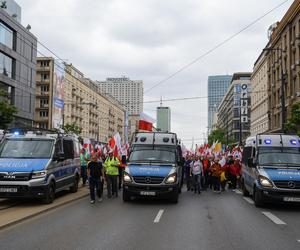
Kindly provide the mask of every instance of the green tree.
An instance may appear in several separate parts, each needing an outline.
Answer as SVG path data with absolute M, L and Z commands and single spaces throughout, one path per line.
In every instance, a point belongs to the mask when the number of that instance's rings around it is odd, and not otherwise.
M 67 124 L 63 126 L 60 127 L 67 133 L 73 133 L 79 136 L 81 134 L 82 130 L 83 129 L 74 123 L 70 123 L 72 124 Z
M 287 121 L 284 126 L 285 131 L 286 133 L 297 134 L 299 137 L 300 135 L 300 102 L 295 104 L 293 104 L 291 110 L 291 116 Z
M 213 130 L 208 137 L 208 141 L 209 145 L 210 145 L 214 144 L 212 143 L 217 141 L 220 142 L 226 145 L 227 141 L 227 136 L 226 129 L 216 128 L 218 129 Z M 235 142 L 232 138 L 228 137 L 228 145 L 229 145 Z
M 17 109 L 14 105 L 9 104 L 7 101 L 5 92 L 2 90 L 0 90 L 0 129 L 7 129 L 8 127 L 14 119 L 15 114 L 19 111 Z

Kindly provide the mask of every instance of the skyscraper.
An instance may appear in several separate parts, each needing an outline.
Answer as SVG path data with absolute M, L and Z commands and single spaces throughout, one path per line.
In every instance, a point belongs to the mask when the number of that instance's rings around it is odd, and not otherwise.
M 211 131 L 212 127 L 213 115 L 217 111 L 218 107 L 228 88 L 232 79 L 232 75 L 218 75 L 214 76 L 209 76 L 208 79 L 208 131 Z
M 157 107 L 157 128 L 159 131 L 166 132 L 170 132 L 171 130 L 171 111 L 169 107 L 165 107 L 159 106 L 161 107 Z
M 106 81 L 97 81 L 101 90 L 105 94 L 109 94 L 123 105 L 126 110 L 129 114 L 140 114 L 143 110 L 143 80 L 131 80 L 125 77 L 119 78 L 107 78 Z

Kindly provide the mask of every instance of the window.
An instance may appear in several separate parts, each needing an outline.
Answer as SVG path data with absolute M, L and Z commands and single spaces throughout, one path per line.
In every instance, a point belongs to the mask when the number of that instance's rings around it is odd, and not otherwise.
M 63 147 L 64 151 L 65 159 L 74 159 L 74 150 L 73 141 L 69 140 L 65 140 L 64 138 L 63 143 Z
M 48 107 L 48 103 L 49 103 L 48 99 L 40 99 L 40 107 L 43 108 L 47 108 Z
M 2 74 L 10 78 L 14 78 L 14 68 L 13 70 L 14 63 L 13 59 L 0 52 L 0 74 Z
M 47 85 L 41 85 L 40 88 L 41 88 L 41 92 L 48 92 L 49 90 L 49 86 Z
M 48 117 L 48 111 L 40 111 L 40 117 Z
M 0 42 L 11 49 L 13 49 L 13 40 L 14 34 L 13 30 L 12 30 L 2 23 L 0 21 Z

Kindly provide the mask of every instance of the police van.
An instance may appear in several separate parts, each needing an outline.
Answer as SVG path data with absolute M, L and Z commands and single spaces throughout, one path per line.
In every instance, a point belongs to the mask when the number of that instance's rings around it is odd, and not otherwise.
M 140 132 L 135 134 L 132 141 L 128 163 L 123 176 L 123 199 L 125 202 L 131 200 L 131 197 L 155 197 L 168 199 L 175 203 L 177 203 L 182 184 L 182 167 L 183 161 L 181 149 L 175 133 L 151 132 Z
M 56 133 L 47 131 L 35 131 L 15 130 L 10 133 L 5 134 L 0 145 L 0 198 L 39 198 L 43 199 L 45 203 L 52 203 L 55 198 L 55 193 L 67 188 L 72 192 L 77 192 L 78 188 L 78 184 L 80 177 L 80 145 L 77 137 L 73 135 L 68 135 L 60 133 Z
M 241 183 L 244 196 L 252 195 L 255 205 L 259 207 L 269 202 L 300 202 L 300 139 L 298 136 L 281 134 L 260 134 L 253 137 L 248 137 L 243 151 L 242 164 L 242 172 Z

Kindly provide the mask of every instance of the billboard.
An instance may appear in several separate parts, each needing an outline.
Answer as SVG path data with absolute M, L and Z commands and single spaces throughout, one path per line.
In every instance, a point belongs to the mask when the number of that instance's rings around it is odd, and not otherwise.
M 64 89 L 65 71 L 64 64 L 57 60 L 55 60 L 54 63 L 53 85 L 53 95 L 52 106 L 53 104 L 52 111 L 52 127 L 55 128 L 60 128 L 63 124 L 64 103 Z

